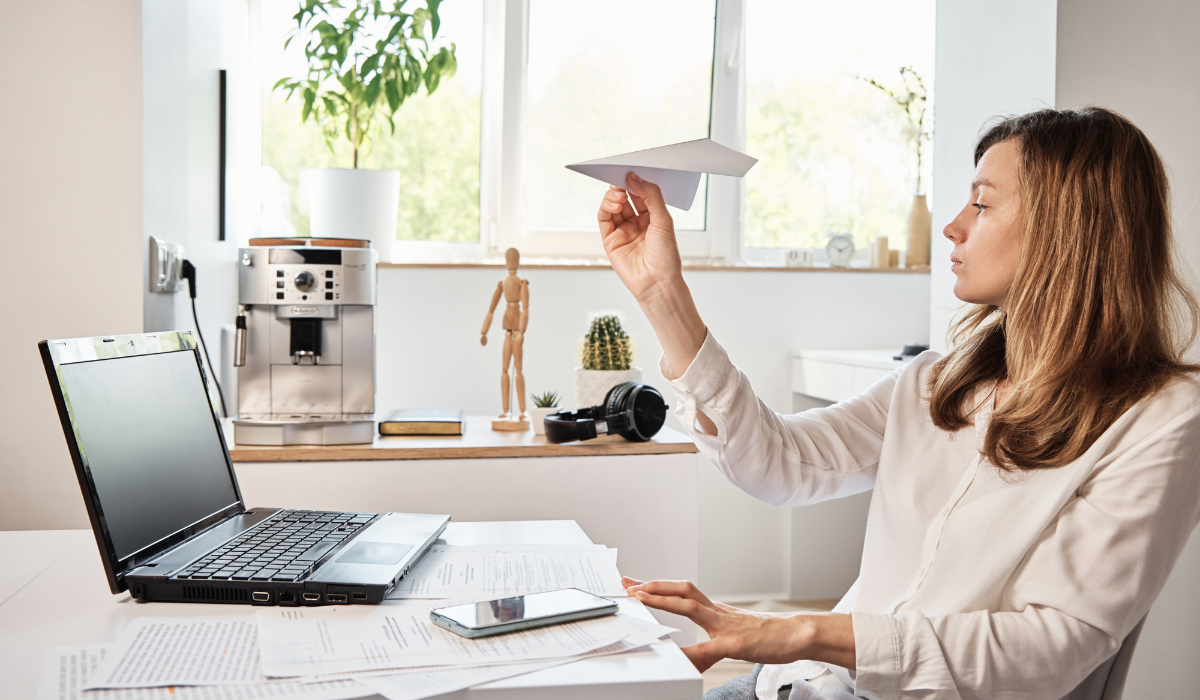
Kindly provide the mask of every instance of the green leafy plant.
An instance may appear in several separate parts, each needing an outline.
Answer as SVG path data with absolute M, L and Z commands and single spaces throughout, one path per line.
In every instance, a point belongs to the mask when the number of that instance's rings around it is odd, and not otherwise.
M 428 95 L 434 93 L 442 80 L 451 78 L 456 71 L 455 45 L 435 47 L 431 44 L 440 30 L 439 6 L 443 0 L 426 0 L 427 6 L 404 11 L 407 0 L 356 0 L 352 6 L 343 5 L 341 0 L 304 0 L 294 18 L 296 25 L 285 42 L 285 47 L 300 35 L 309 37 L 304 49 L 309 68 L 305 78 L 281 78 L 272 89 L 286 91 L 288 100 L 298 93 L 303 100 L 302 122 L 312 118 L 320 125 L 331 152 L 336 141 L 344 136 L 353 145 L 353 167 L 357 169 L 359 152 L 367 144 L 372 131 L 385 121 L 395 133 L 394 115 L 401 105 L 424 86 Z
M 932 131 L 927 129 L 925 123 L 926 116 L 927 90 L 921 77 L 912 67 L 901 67 L 899 71 L 903 88 L 900 92 L 893 91 L 873 79 L 855 76 L 888 95 L 895 104 L 903 110 L 907 123 L 904 134 L 905 138 L 914 144 L 916 159 L 916 193 L 922 193 L 921 178 L 923 155 L 922 145 L 931 139 Z
M 533 401 L 536 408 L 550 408 L 557 407 L 559 404 L 560 398 L 557 392 L 548 391 L 542 394 L 533 396 Z
M 612 313 L 594 316 L 584 340 L 582 352 L 582 368 L 588 370 L 629 370 L 632 366 L 633 356 L 631 339 L 622 327 L 620 318 Z

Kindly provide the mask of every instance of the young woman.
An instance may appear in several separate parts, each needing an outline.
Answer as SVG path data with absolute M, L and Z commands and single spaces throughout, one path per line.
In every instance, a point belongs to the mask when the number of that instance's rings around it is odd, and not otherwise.
M 711 601 L 689 582 L 625 580 L 631 594 L 651 607 L 686 615 L 707 631 L 711 639 L 683 650 L 701 671 L 725 657 L 758 662 L 754 675 L 709 692 L 715 697 L 783 697 L 800 698 L 1099 698 L 1114 653 L 1151 607 L 1200 515 L 1200 387 L 1181 355 L 1193 338 L 1198 306 L 1174 270 L 1166 172 L 1153 146 L 1136 126 L 1109 110 L 1045 110 L 1001 121 L 984 133 L 975 151 L 976 170 L 967 205 L 943 232 L 954 245 L 951 261 L 957 298 L 975 305 L 956 327 L 950 354 L 924 353 L 854 399 L 795 415 L 779 415 L 761 400 L 702 321 L 683 278 L 671 220 L 657 186 L 630 174 L 627 189 L 610 189 L 599 209 L 599 225 L 608 258 L 651 322 L 664 350 L 660 369 L 678 393 L 677 414 L 704 454 L 738 487 L 771 504 L 799 506 L 873 489 L 859 579 L 831 614 L 758 614 Z

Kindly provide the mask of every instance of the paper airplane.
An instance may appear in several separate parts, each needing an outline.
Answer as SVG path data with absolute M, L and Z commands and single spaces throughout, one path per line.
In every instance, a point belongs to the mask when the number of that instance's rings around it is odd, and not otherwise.
M 667 204 L 686 211 L 693 205 L 702 173 L 742 177 L 758 160 L 721 145 L 707 138 L 592 160 L 564 166 L 571 170 L 618 187 L 626 188 L 626 176 L 630 171 L 659 186 Z

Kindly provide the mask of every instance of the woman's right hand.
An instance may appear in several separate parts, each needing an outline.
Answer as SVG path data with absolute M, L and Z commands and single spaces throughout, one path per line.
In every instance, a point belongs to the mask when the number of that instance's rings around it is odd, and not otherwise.
M 627 176 L 627 190 L 613 186 L 605 195 L 598 212 L 598 221 L 604 249 L 615 271 L 639 303 L 644 303 L 682 283 L 681 261 L 671 216 L 667 209 L 659 187 L 631 172 Z

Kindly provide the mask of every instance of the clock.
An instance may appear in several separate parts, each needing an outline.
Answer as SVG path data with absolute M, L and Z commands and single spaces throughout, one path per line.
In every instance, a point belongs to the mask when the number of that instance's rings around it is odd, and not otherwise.
M 855 253 L 855 246 L 853 240 L 850 235 L 842 233 L 833 235 L 826 244 L 825 249 L 826 257 L 831 267 L 849 267 L 851 261 Z

